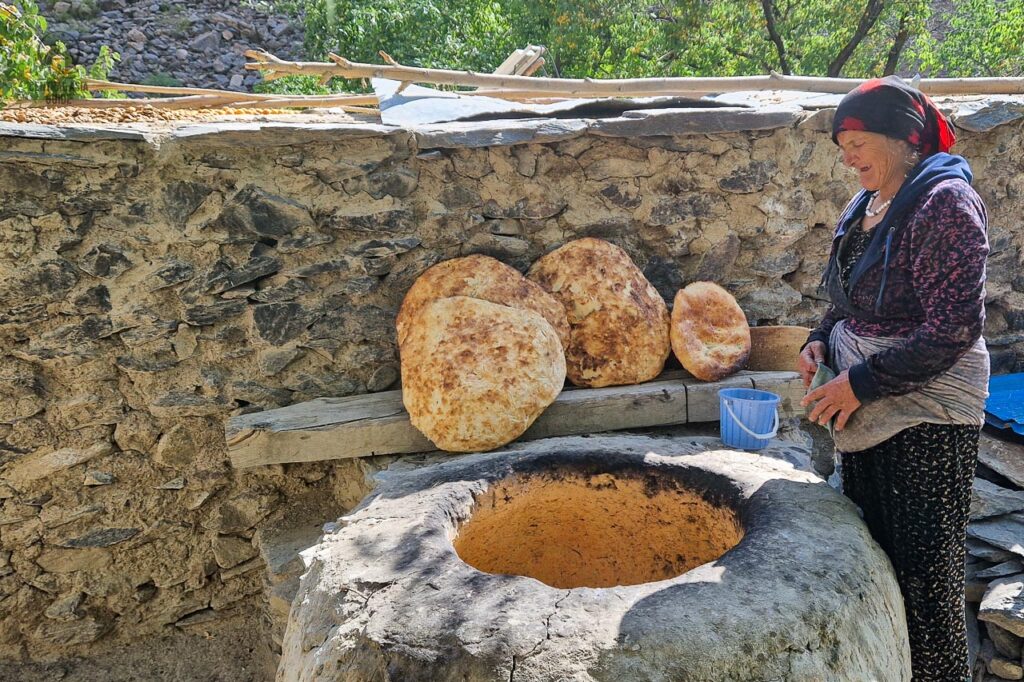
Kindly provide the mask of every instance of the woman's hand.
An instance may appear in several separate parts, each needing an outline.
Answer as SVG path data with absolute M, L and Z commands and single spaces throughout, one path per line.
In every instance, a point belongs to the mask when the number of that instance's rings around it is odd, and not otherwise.
M 845 370 L 834 379 L 807 394 L 800 403 L 804 407 L 816 402 L 808 417 L 813 422 L 825 426 L 833 416 L 837 416 L 835 430 L 842 430 L 850 417 L 862 404 L 855 396 L 849 381 L 849 371 Z
M 820 341 L 813 341 L 805 346 L 800 353 L 798 367 L 805 389 L 809 387 L 814 376 L 817 370 L 817 362 L 825 362 L 826 345 Z

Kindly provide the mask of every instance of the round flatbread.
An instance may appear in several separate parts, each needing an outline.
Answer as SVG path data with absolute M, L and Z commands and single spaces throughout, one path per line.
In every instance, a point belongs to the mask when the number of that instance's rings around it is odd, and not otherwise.
M 418 278 L 405 296 L 396 321 L 399 346 L 403 344 L 410 321 L 427 302 L 436 299 L 457 296 L 465 296 L 538 313 L 552 325 L 564 346 L 569 343 L 569 328 L 564 309 L 559 301 L 513 268 L 491 257 L 482 255 L 471 255 L 441 262 L 428 269 Z
M 749 328 L 745 315 L 733 296 L 722 287 L 712 282 L 693 282 L 676 294 L 671 319 L 671 342 L 673 351 L 684 368 L 699 379 L 706 381 L 719 380 L 743 368 L 749 356 L 751 345 Z
M 585 238 L 570 242 L 546 255 L 533 264 L 527 276 L 553 295 L 563 304 L 570 325 L 570 340 L 565 349 L 568 379 L 575 385 L 589 387 L 636 384 L 653 379 L 661 373 L 670 350 L 668 308 L 661 297 L 623 249 L 601 239 Z
M 459 296 L 427 301 L 409 322 L 401 356 L 403 400 L 413 425 L 440 449 L 456 452 L 486 451 L 503 445 L 520 436 L 558 395 L 564 385 L 565 365 L 561 344 L 552 326 L 539 314 L 474 298 Z

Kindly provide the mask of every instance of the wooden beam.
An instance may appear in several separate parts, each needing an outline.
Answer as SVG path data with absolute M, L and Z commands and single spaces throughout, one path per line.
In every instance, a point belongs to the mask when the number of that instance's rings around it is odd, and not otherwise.
M 269 53 L 258 50 L 247 50 L 244 55 L 253 61 L 245 64 L 244 69 L 264 71 L 264 80 L 271 80 L 295 73 L 353 79 L 384 78 L 405 82 L 537 91 L 562 96 L 591 95 L 618 96 L 637 96 L 637 92 L 677 95 L 699 92 L 729 92 L 755 90 L 785 90 L 845 94 L 866 80 L 856 78 L 829 78 L 785 75 L 772 72 L 767 75 L 723 77 L 675 77 L 608 79 L 590 79 L 546 78 L 504 74 L 494 74 L 403 66 L 387 57 L 385 65 L 354 62 L 336 54 L 329 54 L 330 62 L 295 62 L 282 60 Z M 931 95 L 1000 94 L 1024 94 L 1024 77 L 995 77 L 990 78 L 944 78 L 922 79 L 919 84 L 920 90 Z
M 323 398 L 273 410 L 235 417 L 229 420 L 226 436 L 230 457 L 235 468 L 244 468 L 262 465 L 432 451 L 437 448 L 413 427 L 402 403 L 401 390 L 338 398 Z M 681 371 L 673 371 L 645 384 L 594 389 L 571 388 L 564 391 L 518 440 L 719 420 L 718 389 L 726 387 L 760 388 L 780 394 L 782 398 L 780 416 L 789 417 L 804 414 L 798 403 L 804 389 L 796 372 L 741 372 L 720 382 L 702 382 Z

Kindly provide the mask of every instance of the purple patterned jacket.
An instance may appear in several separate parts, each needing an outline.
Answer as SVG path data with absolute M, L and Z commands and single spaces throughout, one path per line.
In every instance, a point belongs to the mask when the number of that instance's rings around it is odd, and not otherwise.
M 981 336 L 985 318 L 985 269 L 989 246 L 987 236 L 987 213 L 984 204 L 970 185 L 971 174 L 963 158 L 942 154 L 946 168 L 961 163 L 965 175 L 958 179 L 947 172 L 932 184 L 923 172 L 913 179 L 922 181 L 915 196 L 908 197 L 901 211 L 895 211 L 898 199 L 890 209 L 891 216 L 874 228 L 877 236 L 854 268 L 848 292 L 839 282 L 837 261 L 840 242 L 848 227 L 859 220 L 867 201 L 866 193 L 857 196 L 841 219 L 836 233 L 824 282 L 832 303 L 818 327 L 807 338 L 828 343 L 830 332 L 838 321 L 845 318 L 852 332 L 862 336 L 903 338 L 903 343 L 850 368 L 851 387 L 861 403 L 886 395 L 901 395 L 924 385 L 952 366 Z

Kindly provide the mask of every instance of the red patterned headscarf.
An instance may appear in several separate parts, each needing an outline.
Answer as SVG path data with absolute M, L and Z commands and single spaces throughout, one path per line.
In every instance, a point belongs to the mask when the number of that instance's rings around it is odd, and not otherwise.
M 888 76 L 884 78 L 869 80 L 854 89 L 841 100 L 834 116 L 832 138 L 838 145 L 837 135 L 841 132 L 858 130 L 876 133 L 907 142 L 925 158 L 939 152 L 947 152 L 955 142 L 956 138 L 952 126 L 930 98 L 895 76 Z

